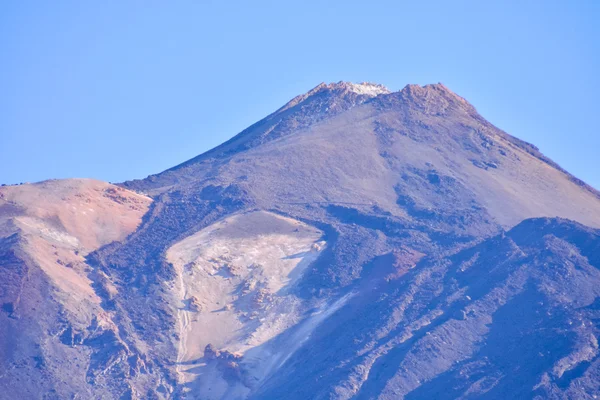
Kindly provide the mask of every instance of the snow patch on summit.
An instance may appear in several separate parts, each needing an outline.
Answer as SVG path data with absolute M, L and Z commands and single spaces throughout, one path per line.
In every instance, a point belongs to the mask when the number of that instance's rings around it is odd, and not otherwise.
M 365 82 L 361 83 L 348 83 L 350 82 L 344 84 L 347 88 L 347 89 L 353 92 L 358 94 L 371 96 L 373 97 L 377 96 L 381 94 L 388 94 L 392 92 L 383 85 Z

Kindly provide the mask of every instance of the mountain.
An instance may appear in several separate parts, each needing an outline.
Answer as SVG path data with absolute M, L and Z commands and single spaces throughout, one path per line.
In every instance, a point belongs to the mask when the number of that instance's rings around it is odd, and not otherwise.
M 53 181 L 0 188 L 0 290 L 1 318 L 0 398 L 274 399 L 589 398 L 600 395 L 600 361 L 597 341 L 600 317 L 600 194 L 544 156 L 535 146 L 513 137 L 488 123 L 468 102 L 442 85 L 409 85 L 396 93 L 374 83 L 319 84 L 220 146 L 157 175 L 116 185 L 86 180 Z

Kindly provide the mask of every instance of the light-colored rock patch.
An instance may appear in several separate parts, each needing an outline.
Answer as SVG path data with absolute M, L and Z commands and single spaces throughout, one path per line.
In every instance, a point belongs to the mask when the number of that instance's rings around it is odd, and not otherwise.
M 212 367 L 207 367 L 204 352 L 207 345 L 236 354 L 244 355 L 300 322 L 302 307 L 301 302 L 290 290 L 309 264 L 313 262 L 326 246 L 321 231 L 298 221 L 265 211 L 257 211 L 231 216 L 204 229 L 174 245 L 167 252 L 167 260 L 173 264 L 178 274 L 178 279 L 172 289 L 179 304 L 179 353 L 178 358 L 181 381 L 190 382 L 198 377 L 199 365 L 206 376 L 219 376 Z M 207 393 L 208 398 L 219 398 L 232 389 L 225 383 L 214 377 L 214 394 Z M 252 363 L 257 368 L 270 362 L 261 358 L 261 354 L 255 350 L 252 354 Z

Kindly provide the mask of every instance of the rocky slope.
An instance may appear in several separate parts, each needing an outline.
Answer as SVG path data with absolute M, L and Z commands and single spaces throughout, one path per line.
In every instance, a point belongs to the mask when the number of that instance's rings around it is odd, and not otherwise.
M 2 307 L 0 379 L 1 393 L 17 393 L 23 398 L 41 398 L 43 392 L 59 398 L 183 398 L 191 399 L 362 398 L 592 398 L 599 395 L 598 325 L 600 194 L 543 156 L 536 147 L 512 137 L 484 120 L 469 103 L 442 85 L 408 86 L 394 93 L 379 85 L 342 83 L 318 85 L 217 148 L 162 173 L 116 187 L 89 181 L 54 182 L 5 188 L 0 191 L 2 227 Z M 92 217 L 83 206 L 102 211 Z M 74 364 L 81 373 L 70 373 Z

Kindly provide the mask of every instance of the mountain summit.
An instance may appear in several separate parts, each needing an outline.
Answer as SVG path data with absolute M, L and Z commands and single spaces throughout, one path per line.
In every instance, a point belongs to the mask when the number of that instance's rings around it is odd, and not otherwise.
M 275 112 L 245 130 L 220 146 L 166 171 L 143 180 L 124 183 L 124 187 L 156 195 L 174 186 L 211 179 L 231 184 L 251 194 L 258 191 L 254 200 L 258 201 L 275 196 L 283 200 L 345 202 L 376 204 L 392 212 L 398 212 L 398 192 L 405 185 L 400 176 L 435 174 L 455 180 L 455 184 L 471 192 L 503 227 L 511 227 L 529 216 L 561 216 L 600 227 L 600 221 L 596 210 L 599 193 L 563 170 L 534 146 L 509 135 L 495 127 L 478 114 L 473 106 L 441 84 L 409 85 L 397 92 L 390 92 L 381 85 L 341 83 L 321 84 L 305 94 L 297 97 Z M 418 187 L 409 184 L 411 192 Z
M 116 185 L 84 180 L 52 181 L 0 189 L 0 338 L 0 398 L 39 398 L 42 392 L 60 398 L 261 399 L 593 398 L 600 395 L 599 321 L 600 271 L 600 194 L 544 156 L 537 148 L 498 129 L 479 115 L 473 106 L 441 84 L 409 85 L 395 93 L 378 84 L 338 82 L 318 85 L 214 149 L 156 175 Z

